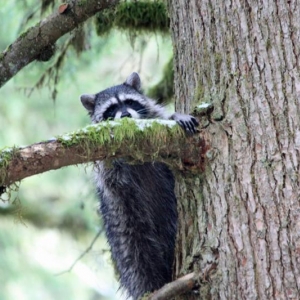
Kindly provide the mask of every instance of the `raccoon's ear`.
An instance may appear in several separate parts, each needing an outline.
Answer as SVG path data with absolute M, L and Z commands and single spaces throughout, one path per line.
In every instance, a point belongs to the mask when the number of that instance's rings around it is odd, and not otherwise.
M 91 115 L 94 111 L 95 103 L 95 100 L 96 96 L 92 94 L 84 94 L 80 96 L 80 99 L 83 105 L 88 111 Z
M 125 84 L 126 84 L 131 86 L 138 91 L 140 91 L 141 87 L 141 81 L 138 73 L 134 72 L 126 79 Z

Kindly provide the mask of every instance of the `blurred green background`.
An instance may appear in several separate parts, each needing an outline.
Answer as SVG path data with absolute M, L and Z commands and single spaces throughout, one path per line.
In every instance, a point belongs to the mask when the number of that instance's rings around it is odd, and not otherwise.
M 58 274 L 69 269 L 79 256 L 86 251 L 101 228 L 101 219 L 97 213 L 97 201 L 93 184 L 91 166 L 81 165 L 52 171 L 23 180 L 8 202 L 5 194 L 0 201 L 0 300 L 71 299 L 126 299 L 118 289 L 118 284 L 115 278 L 107 243 L 103 233 L 89 252 L 75 264 L 71 271 Z M 26 67 L 0 89 L 0 148 L 25 145 L 44 140 L 88 125 L 90 121 L 79 99 L 80 94 L 97 92 L 107 87 L 123 82 L 133 70 L 140 73 L 144 89 L 150 88 L 161 79 L 163 67 L 169 60 L 172 54 L 172 45 L 169 37 L 156 35 L 139 36 L 134 39 L 128 33 L 114 31 L 104 37 L 99 37 L 95 34 L 93 22 L 89 21 L 89 49 L 79 55 L 72 49 L 68 52 L 60 73 L 60 77 L 57 87 L 58 93 L 55 102 L 50 98 L 53 81 L 39 89 L 31 90 L 47 68 L 52 65 L 55 58 L 46 63 L 34 62 Z M 0 7 L 1 26 L 0 33 L 0 52 L 11 43 L 27 28 L 38 21 L 40 16 L 39 11 L 25 26 L 23 21 L 34 10 L 39 10 L 40 1 L 30 0 L 26 1 L 6 0 Z M 60 48 L 67 36 L 62 39 L 58 45 Z

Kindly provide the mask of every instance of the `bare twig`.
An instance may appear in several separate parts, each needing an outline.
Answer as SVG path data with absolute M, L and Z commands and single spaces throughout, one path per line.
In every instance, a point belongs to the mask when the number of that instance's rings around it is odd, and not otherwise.
M 72 264 L 67 270 L 57 273 L 56 276 L 58 276 L 72 271 L 72 270 L 79 260 L 80 260 L 90 251 L 91 251 L 94 245 L 98 238 L 102 233 L 103 232 L 103 228 L 99 230 L 92 241 L 88 248 L 83 252 L 81 254 Z
M 197 271 L 188 274 L 178 279 L 163 286 L 163 287 L 149 295 L 143 298 L 143 300 L 167 300 L 171 299 L 175 297 L 191 291 L 201 282 L 205 282 L 209 281 L 210 277 L 215 271 L 217 267 L 217 262 L 212 263 L 207 265 L 204 269 L 199 272 Z
M 180 295 L 184 293 L 192 290 L 195 285 L 197 281 L 197 276 L 195 272 L 188 274 L 172 282 L 165 285 L 160 289 L 155 292 L 149 296 L 148 300 L 159 300 L 170 299 L 176 296 Z

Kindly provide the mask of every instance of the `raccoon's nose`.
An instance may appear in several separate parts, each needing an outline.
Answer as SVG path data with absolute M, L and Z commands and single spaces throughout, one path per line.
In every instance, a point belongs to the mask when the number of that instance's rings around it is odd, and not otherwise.
M 130 113 L 127 111 L 123 112 L 122 113 L 121 118 L 127 117 L 131 118 L 129 117 L 132 117 Z

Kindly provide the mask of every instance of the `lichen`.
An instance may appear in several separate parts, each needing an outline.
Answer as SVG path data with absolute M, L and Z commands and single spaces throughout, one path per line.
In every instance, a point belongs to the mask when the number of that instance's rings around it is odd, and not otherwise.
M 203 115 L 202 114 L 207 112 L 211 110 L 213 108 L 213 104 L 208 102 L 204 102 L 200 103 L 197 107 L 196 105 L 194 112 L 197 114 Z

